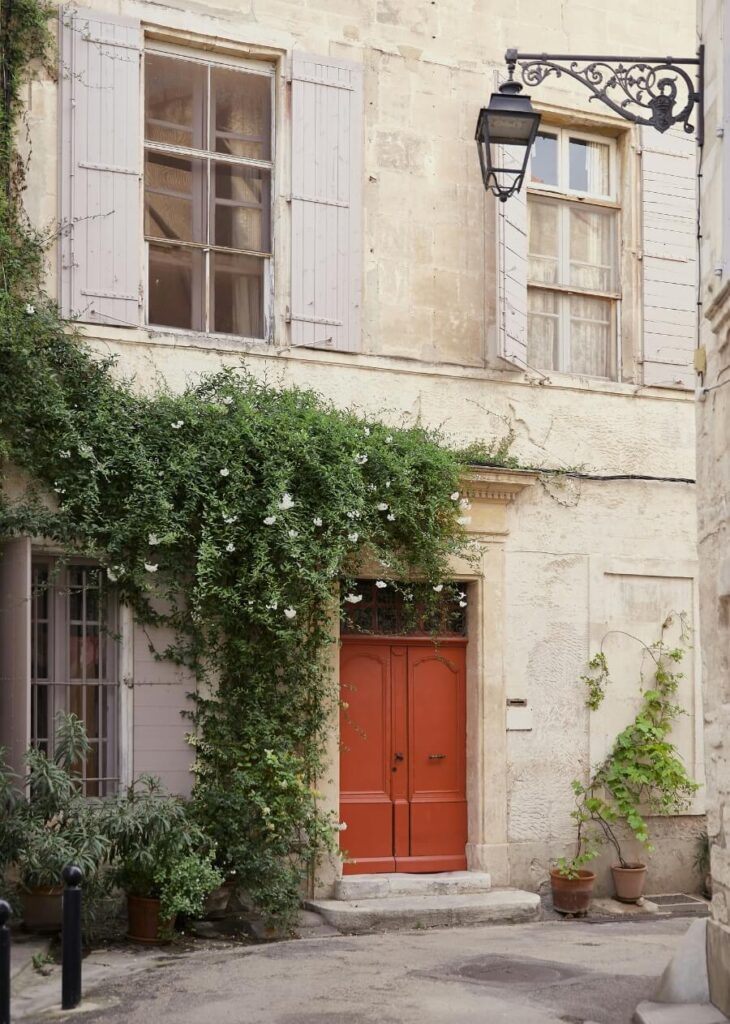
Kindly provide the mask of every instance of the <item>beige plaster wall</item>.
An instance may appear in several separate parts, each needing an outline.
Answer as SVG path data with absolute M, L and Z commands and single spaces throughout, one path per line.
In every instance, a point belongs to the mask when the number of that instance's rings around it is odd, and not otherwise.
M 494 206 L 481 186 L 473 141 L 474 124 L 507 46 L 564 52 L 613 52 L 674 53 L 694 51 L 693 6 L 686 0 L 668 0 L 659 20 L 651 6 L 626 0 L 611 4 L 533 0 L 510 5 L 474 0 L 289 0 L 156 3 L 97 1 L 95 8 L 140 16 L 151 25 L 262 48 L 279 55 L 280 195 L 286 192 L 285 70 L 292 47 L 359 60 L 365 65 L 365 140 L 363 353 L 355 356 L 287 349 L 286 288 L 277 297 L 275 346 L 249 346 L 197 336 L 97 327 L 87 333 L 95 348 L 120 354 L 120 373 L 135 375 L 140 388 L 153 389 L 161 376 L 173 387 L 244 357 L 251 372 L 318 389 L 333 401 L 397 423 L 416 416 L 463 442 L 515 430 L 514 452 L 529 466 L 581 466 L 596 474 L 640 474 L 694 478 L 694 408 L 691 394 L 556 376 L 547 384 L 495 366 Z M 487 545 L 474 588 L 472 720 L 469 726 L 475 789 L 470 811 L 474 863 L 492 870 L 497 882 L 536 886 L 545 878 L 548 857 L 565 852 L 570 839 L 570 780 L 594 760 L 593 739 L 578 680 L 587 658 L 611 623 L 625 619 L 633 606 L 614 576 L 667 580 L 653 590 L 642 619 L 648 640 L 677 593 L 694 616 L 695 498 L 691 484 L 626 481 L 562 481 L 546 478 L 536 481 L 502 509 L 504 530 L 486 531 Z M 30 135 L 34 152 L 27 205 L 37 223 L 55 219 L 55 84 L 40 80 L 29 92 Z M 700 817 L 661 824 L 670 838 L 656 860 L 652 888 L 693 887 L 689 852 Z M 586 95 L 563 78 L 540 89 L 539 104 L 617 131 L 626 125 L 597 111 Z M 505 732 L 504 697 L 527 698 L 535 716 L 532 731 Z M 635 674 L 614 682 L 626 701 L 602 718 L 604 734 L 621 727 L 636 689 Z M 692 766 L 700 763 L 696 690 L 688 694 L 690 717 L 681 747 Z M 281 198 L 277 211 L 277 279 L 287 281 L 286 205 Z M 639 334 L 639 310 L 628 302 L 629 328 Z M 333 770 L 326 799 L 337 792 Z

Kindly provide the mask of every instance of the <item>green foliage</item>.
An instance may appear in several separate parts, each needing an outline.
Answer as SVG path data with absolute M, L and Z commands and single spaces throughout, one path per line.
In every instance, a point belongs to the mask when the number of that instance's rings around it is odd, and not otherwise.
M 634 720 L 617 736 L 607 757 L 594 771 L 587 786 L 574 780 L 573 787 L 577 805 L 573 816 L 578 825 L 578 853 L 581 853 L 581 835 L 586 836 L 586 826 L 592 822 L 600 831 L 588 841 L 594 846 L 600 837 L 614 846 L 621 866 L 629 866 L 623 855 L 619 839 L 613 826 L 619 822 L 625 823 L 637 841 L 650 852 L 651 847 L 647 816 L 677 814 L 686 810 L 699 785 L 690 778 L 682 758 L 669 738 L 674 722 L 685 712 L 676 702 L 676 694 L 683 674 L 678 670 L 690 641 L 691 635 L 685 614 L 671 613 L 662 624 L 659 639 L 650 645 L 629 634 L 624 635 L 640 644 L 645 657 L 651 666 L 651 683 L 646 689 L 643 671 L 640 678 L 642 689 L 642 704 Z M 589 690 L 585 705 L 595 711 L 602 702 L 609 679 L 608 662 L 602 649 L 589 663 L 590 673 L 581 677 Z M 670 645 L 666 638 L 667 631 L 677 623 L 680 630 L 680 646 Z

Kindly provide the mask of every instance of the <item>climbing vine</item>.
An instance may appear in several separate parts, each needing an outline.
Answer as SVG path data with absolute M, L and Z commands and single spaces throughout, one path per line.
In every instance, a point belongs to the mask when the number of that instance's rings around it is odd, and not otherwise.
M 302 873 L 333 840 L 335 822 L 320 810 L 316 782 L 323 772 L 323 745 L 329 714 L 336 701 L 326 663 L 340 588 L 354 604 L 358 600 L 356 574 L 364 558 L 375 565 L 387 586 L 416 577 L 440 593 L 452 554 L 465 551 L 467 502 L 460 492 L 465 460 L 440 435 L 417 424 L 396 427 L 333 407 L 308 390 L 277 387 L 240 367 L 227 367 L 176 394 L 163 388 L 150 396 L 121 375 L 113 360 L 93 354 L 42 289 L 45 241 L 28 223 L 21 204 L 23 170 L 15 142 L 22 114 L 20 90 L 32 66 L 49 61 L 48 9 L 36 0 L 3 0 L 0 171 L 6 186 L 0 198 L 0 461 L 24 470 L 28 482 L 21 497 L 0 499 L 0 536 L 27 535 L 50 538 L 67 554 L 96 558 L 119 597 L 149 629 L 150 637 L 171 637 L 155 654 L 189 668 L 197 682 L 190 731 L 196 755 L 193 809 L 217 843 L 220 866 L 233 874 L 269 917 L 288 920 L 296 907 Z M 479 448 L 480 461 L 513 465 L 505 443 Z

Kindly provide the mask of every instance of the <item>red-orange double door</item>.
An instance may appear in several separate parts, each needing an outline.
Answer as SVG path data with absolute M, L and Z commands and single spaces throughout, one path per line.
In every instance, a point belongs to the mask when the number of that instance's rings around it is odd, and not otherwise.
M 347 852 L 344 873 L 450 871 L 466 868 L 467 813 L 465 783 L 465 643 L 447 641 L 436 646 L 430 641 L 344 638 L 341 653 L 340 782 L 341 820 L 347 825 L 340 835 L 340 847 Z

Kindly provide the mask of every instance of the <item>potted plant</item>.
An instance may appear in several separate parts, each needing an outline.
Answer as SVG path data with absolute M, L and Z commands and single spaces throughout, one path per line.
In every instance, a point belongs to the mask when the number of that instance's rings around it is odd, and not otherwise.
M 199 825 L 193 821 L 183 800 L 165 793 L 156 779 L 146 776 L 141 778 L 107 807 L 108 831 L 112 839 L 116 881 L 127 892 L 128 910 L 128 937 L 137 942 L 154 943 L 171 938 L 178 915 L 196 916 L 201 914 L 207 895 L 222 883 L 223 877 L 213 864 L 215 848 Z
M 642 693 L 642 702 L 634 720 L 617 736 L 608 755 L 595 771 L 589 785 L 582 792 L 583 811 L 600 827 L 604 838 L 616 851 L 618 863 L 611 866 L 617 900 L 635 903 L 643 894 L 647 864 L 629 860 L 624 856 L 616 825 L 623 824 L 640 846 L 648 851 L 652 850 L 646 815 L 681 814 L 687 807 L 699 786 L 689 776 L 681 757 L 669 738 L 674 723 L 684 712 L 675 699 L 682 675 L 679 669 L 691 637 L 685 615 L 671 613 L 662 624 L 659 639 L 650 645 L 630 634 L 623 634 L 641 645 L 643 657 L 651 666 L 651 683 Z M 587 705 L 592 712 L 601 707 L 609 681 L 609 665 L 602 649 L 589 663 L 589 673 L 582 677 L 588 688 Z M 665 635 L 673 624 L 679 624 L 680 644 L 671 645 Z M 642 661 L 641 683 L 645 682 Z
M 587 867 L 598 855 L 598 836 L 590 827 L 592 816 L 585 805 L 585 788 L 576 780 L 572 784 L 576 805 L 571 815 L 577 826 L 575 854 L 571 858 L 561 857 L 550 871 L 551 886 L 554 909 L 561 913 L 584 915 L 589 909 L 596 877 L 594 872 Z

